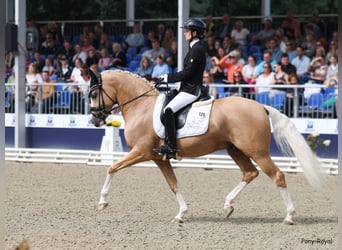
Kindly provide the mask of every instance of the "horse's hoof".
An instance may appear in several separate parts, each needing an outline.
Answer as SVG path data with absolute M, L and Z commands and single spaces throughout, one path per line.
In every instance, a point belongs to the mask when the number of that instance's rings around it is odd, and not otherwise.
M 102 210 L 108 206 L 108 203 L 100 203 L 98 206 L 98 210 Z
M 182 219 L 178 218 L 174 218 L 172 221 L 172 223 L 176 223 L 179 224 L 184 222 Z
M 224 210 L 227 220 L 232 213 L 233 213 L 234 209 L 234 207 L 233 206 L 229 206 L 225 208 L 224 209 Z
M 283 222 L 284 225 L 294 225 L 295 223 L 291 220 L 285 219 Z

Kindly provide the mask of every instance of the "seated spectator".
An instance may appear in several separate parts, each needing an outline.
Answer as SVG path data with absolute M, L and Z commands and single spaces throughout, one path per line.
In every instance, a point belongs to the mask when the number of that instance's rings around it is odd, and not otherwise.
M 239 46 L 239 44 L 234 41 L 231 36 L 231 35 L 227 34 L 229 35 L 227 35 L 223 37 L 222 46 L 225 51 L 226 54 L 230 53 L 231 51 L 236 50 Z
M 226 53 L 224 48 L 220 47 L 218 48 L 217 49 L 216 57 L 220 60 L 228 54 Z
M 28 70 L 26 74 L 26 97 L 25 101 L 26 105 L 26 110 L 27 112 L 31 112 L 33 107 L 35 103 L 35 99 L 38 91 L 38 84 L 42 83 L 42 77 L 40 73 L 38 72 L 37 67 L 35 63 L 30 63 L 28 67 Z
M 205 44 L 205 47 L 207 52 L 210 57 L 212 57 L 216 55 L 215 40 L 214 36 L 209 36 Z
M 224 14 L 222 18 L 222 21 L 218 26 L 216 37 L 217 38 L 222 41 L 224 37 L 224 36 L 229 35 L 231 34 L 232 28 L 231 18 L 229 14 Z
M 206 30 L 203 40 L 206 41 L 209 36 L 215 36 L 216 32 L 216 26 L 213 20 L 212 16 L 206 16 L 205 19 L 206 26 Z
M 249 55 L 247 60 L 247 64 L 244 65 L 241 72 L 243 77 L 243 79 L 247 84 L 251 85 L 255 85 L 256 81 L 256 77 L 258 76 L 257 71 L 256 63 L 256 59 L 253 55 Z M 249 88 L 249 92 L 254 92 L 254 87 L 250 87 L 252 88 Z
M 146 46 L 150 49 L 152 49 L 152 45 L 153 41 L 155 41 L 157 39 L 156 35 L 154 31 L 149 31 L 147 35 L 147 44 L 144 45 Z
M 40 100 L 42 103 L 42 108 L 41 112 L 45 114 L 50 113 L 51 113 L 53 104 L 55 104 L 57 98 L 56 91 L 56 86 L 54 85 L 55 81 L 51 80 L 49 71 L 43 71 L 42 74 L 42 80 L 43 86 L 42 84 L 41 88 L 42 89 L 37 92 L 40 93 L 35 96 L 35 103 L 38 107 Z
M 138 67 L 137 74 L 145 78 L 150 81 L 151 79 L 153 68 L 153 67 L 149 58 L 147 57 L 142 57 L 142 58 L 140 62 L 140 66 Z
M 283 53 L 281 57 L 281 62 L 280 60 L 281 64 L 282 70 L 289 75 L 294 73 L 295 75 L 297 71 L 295 66 L 290 63 L 290 59 L 287 53 Z
M 53 34 L 49 33 L 47 33 L 46 36 L 45 41 L 42 42 L 40 46 L 39 52 L 43 55 L 56 54 L 58 50 L 58 46 L 56 44 L 54 39 L 53 38 Z
M 325 57 L 315 57 L 311 62 L 309 68 L 310 75 L 310 79 L 312 83 L 323 84 L 326 78 L 328 67 L 325 62 Z
M 282 52 L 279 45 L 279 40 L 275 36 L 271 38 L 270 38 L 267 43 L 267 50 L 271 52 L 272 53 L 272 57 L 275 62 L 279 62 L 281 59 Z
M 171 28 L 167 28 L 165 32 L 165 35 L 161 45 L 165 50 L 168 54 L 169 53 L 171 49 L 171 45 L 174 40 L 176 40 L 173 30 Z
M 231 37 L 233 41 L 234 42 L 240 45 L 247 45 L 247 39 L 248 39 L 250 35 L 250 31 L 246 28 L 243 27 L 243 23 L 241 20 L 237 20 L 235 23 L 235 27 L 232 31 L 231 33 Z
M 99 44 L 98 49 L 101 50 L 104 48 L 106 48 L 110 54 L 111 52 L 112 54 L 112 43 L 109 39 L 107 33 L 103 32 L 102 32 L 100 36 Z
M 108 68 L 112 65 L 114 59 L 110 56 L 108 51 L 107 48 L 102 48 L 102 50 L 100 52 L 100 56 L 98 64 L 98 66 L 100 70 L 101 71 Z
M 71 80 L 70 78 L 73 70 L 73 66 L 70 65 L 69 62 L 68 58 L 66 56 L 62 55 L 60 59 L 61 66 L 59 68 L 56 73 L 57 77 L 57 82 L 70 82 Z
M 152 73 L 152 78 L 162 76 L 160 75 L 169 74 L 169 72 L 170 74 L 168 65 L 166 64 L 164 60 L 165 60 L 163 55 L 158 55 L 156 59 L 155 65 L 154 65 Z
M 329 62 L 331 54 L 332 55 L 337 55 L 337 43 L 336 45 L 335 41 L 331 41 L 329 44 L 329 48 L 328 48 L 326 56 L 327 60 L 327 65 Z
M 240 71 L 235 71 L 233 74 L 233 84 L 237 86 L 236 87 L 231 87 L 230 90 L 230 95 L 233 96 L 239 96 L 246 97 L 248 96 L 249 88 L 243 87 L 245 88 L 241 88 L 237 87 L 240 85 L 244 85 L 247 86 L 247 84 L 244 80 Z
M 49 72 L 49 76 L 51 76 L 55 74 L 56 74 L 56 70 L 54 66 L 53 65 L 53 60 L 51 58 L 47 57 L 45 60 L 45 65 L 42 70 L 42 71 L 46 71 Z
M 240 55 L 240 53 L 235 50 L 233 51 L 232 51 L 221 59 L 220 58 L 219 65 L 222 69 L 226 69 L 225 68 L 228 70 L 227 75 L 227 79 L 228 83 L 232 83 L 234 79 L 234 75 L 233 77 L 234 72 L 238 71 L 242 71 L 243 66 L 244 65 L 239 63 Z
M 331 54 L 333 55 L 330 55 L 329 61 L 330 63 L 328 67 L 327 72 L 326 78 L 328 79 L 332 77 L 338 73 L 338 56 L 335 54 Z
M 82 50 L 82 46 L 81 45 L 77 43 L 77 45 L 76 43 L 74 47 L 75 49 L 75 53 L 71 63 L 74 64 L 74 63 L 76 59 L 76 58 L 80 58 L 84 64 L 85 62 L 86 64 L 87 54 L 87 53 Z M 95 48 L 91 49 L 89 50 L 94 50 L 95 52 Z
M 305 48 L 304 50 L 304 54 L 310 58 L 313 58 L 315 53 L 316 41 L 313 33 L 311 32 L 307 32 L 305 35 L 305 39 L 303 43 L 302 44 L 303 48 Z
M 302 46 L 297 46 L 296 51 L 297 55 L 291 62 L 296 68 L 298 77 L 300 78 L 308 74 L 308 69 L 310 65 L 311 59 L 307 56 L 304 54 L 304 50 Z
M 216 83 L 223 83 L 223 81 L 225 78 L 224 72 L 222 68 L 219 65 L 219 59 L 215 56 L 211 58 L 211 63 L 210 74 L 213 78 L 213 81 Z
M 274 77 L 272 83 L 274 85 L 283 86 L 288 84 L 288 74 L 283 71 L 280 62 L 277 62 L 274 66 Z M 272 100 L 275 94 L 281 92 L 286 92 L 286 90 L 287 89 L 283 88 L 272 87 L 271 91 L 270 92 L 270 99 Z
M 90 41 L 89 35 L 88 37 L 84 37 L 82 41 L 82 51 L 86 54 L 88 54 L 88 51 L 91 50 L 96 50 L 96 49 L 91 43 L 91 39 Z
M 265 17 L 264 20 L 264 28 L 257 33 L 256 35 L 252 36 L 253 44 L 260 45 L 264 48 L 267 40 L 275 35 L 275 31 L 272 26 L 273 25 L 271 17 Z
M 42 58 L 40 53 L 37 51 L 36 50 L 33 54 L 34 58 L 34 61 L 33 61 L 36 65 L 37 70 L 40 72 L 42 72 L 42 70 L 45 64 L 45 62 Z
M 166 28 L 164 23 L 159 23 L 157 26 L 157 27 L 155 35 L 156 38 L 159 42 L 161 46 L 162 42 L 164 39 Z
M 94 50 L 89 50 L 88 53 L 87 57 L 86 62 L 85 64 L 89 67 L 94 64 L 98 65 L 99 61 L 99 59 L 100 55 Z
M 178 64 L 178 47 L 177 40 L 173 40 L 171 43 L 170 50 L 166 59 L 167 64 L 174 70 L 175 70 Z
M 285 35 L 284 29 L 282 27 L 278 27 L 277 29 L 276 27 L 275 34 L 276 39 L 277 37 L 279 47 L 282 53 L 285 53 L 286 51 L 286 43 L 288 42 L 288 38 Z
M 213 87 L 212 84 L 214 84 L 214 80 L 212 76 L 208 70 L 205 70 L 203 73 L 203 83 L 208 85 L 209 87 L 209 96 L 214 96 L 212 97 L 216 98 L 218 97 L 217 92 L 217 91 L 216 87 Z
M 137 48 L 138 50 L 138 52 L 143 45 L 144 47 L 144 35 L 142 34 L 140 30 L 140 26 L 139 24 L 135 24 L 133 27 L 132 33 L 130 33 L 127 37 L 125 41 L 126 47 L 126 48 L 130 47 Z
M 72 42 L 70 40 L 66 39 L 65 39 L 63 43 L 63 46 L 59 49 L 58 54 L 60 54 L 64 55 L 68 58 L 69 62 L 72 62 L 72 60 L 75 54 L 75 51 L 73 47 L 72 46 Z
M 71 74 L 70 79 L 73 83 L 78 83 L 80 81 L 81 77 L 81 70 L 84 64 L 82 60 L 79 58 L 78 57 L 75 61 L 75 66 L 74 66 Z
M 156 58 L 161 55 L 164 57 L 165 57 L 166 52 L 164 48 L 162 47 L 161 46 L 159 40 L 154 40 L 152 43 L 152 49 L 145 51 L 142 55 L 143 57 L 147 56 L 154 64 L 156 59 Z
M 118 43 L 113 43 L 112 46 L 113 51 L 112 60 L 109 66 L 112 67 L 126 67 L 127 62 L 126 60 L 126 56 L 123 51 L 122 52 L 121 45 Z
M 294 106 L 294 99 L 297 98 L 298 98 L 298 104 L 304 103 L 303 102 L 303 90 L 302 88 L 298 88 L 297 97 L 295 95 L 295 89 L 293 88 L 288 87 L 287 89 L 286 87 L 285 104 L 285 108 L 284 112 L 287 116 L 291 117 L 293 116 Z M 291 85 L 300 85 L 300 80 L 297 74 L 296 74 L 293 73 L 288 76 L 288 84 Z
M 258 75 L 263 73 L 264 72 L 264 68 L 263 67 L 265 63 L 269 63 L 271 66 L 271 72 L 272 70 L 273 69 L 276 62 L 273 58 L 273 55 L 271 51 L 267 50 L 266 49 L 263 53 L 263 60 L 257 65 L 257 69 L 256 70 Z
M 270 92 L 271 86 L 273 82 L 274 76 L 274 72 L 272 72 L 272 66 L 270 63 L 266 62 L 263 66 L 263 72 L 256 78 L 255 91 L 256 93 L 269 92 Z
M 294 42 L 290 40 L 291 41 L 287 41 L 286 43 L 286 47 L 285 52 L 288 56 L 289 60 L 290 63 L 297 55 L 296 50 L 294 46 Z

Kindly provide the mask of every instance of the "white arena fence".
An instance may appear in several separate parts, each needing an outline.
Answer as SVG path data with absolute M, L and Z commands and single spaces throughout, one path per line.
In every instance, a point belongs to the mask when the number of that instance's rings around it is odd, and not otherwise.
M 84 150 L 72 150 L 50 149 L 28 148 L 5 148 L 5 160 L 26 163 L 34 163 L 38 162 L 43 163 L 52 163 L 96 165 L 105 166 L 109 166 L 113 162 L 123 157 L 128 152 L 113 152 L 111 153 L 98 151 Z M 184 158 L 180 161 L 172 160 L 172 164 L 174 168 L 180 167 L 189 168 L 216 169 L 239 169 L 235 162 L 227 155 L 210 154 L 205 156 L 194 158 Z M 294 173 L 303 172 L 296 158 L 292 157 L 272 157 L 273 160 L 280 169 L 285 172 Z M 334 159 L 318 158 L 325 173 L 333 175 L 338 175 L 338 160 Z M 157 167 L 151 160 L 133 165 L 137 167 Z

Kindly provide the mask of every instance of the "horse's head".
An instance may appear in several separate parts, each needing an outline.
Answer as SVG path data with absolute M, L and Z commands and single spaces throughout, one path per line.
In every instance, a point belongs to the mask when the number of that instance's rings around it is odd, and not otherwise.
M 102 82 L 101 74 L 96 75 L 90 70 L 89 69 L 90 79 L 91 77 L 89 96 L 90 110 L 92 114 L 92 123 L 97 127 L 99 127 L 105 124 L 105 121 L 108 116 L 114 108 L 113 107 L 116 103 L 116 101 L 110 96 L 109 95 L 103 87 Z

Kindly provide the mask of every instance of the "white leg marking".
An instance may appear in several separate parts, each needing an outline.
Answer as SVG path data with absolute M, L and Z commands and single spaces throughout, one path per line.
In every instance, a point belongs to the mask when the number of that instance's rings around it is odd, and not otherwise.
M 175 219 L 177 221 L 183 221 L 183 217 L 185 213 L 186 213 L 188 209 L 185 201 L 182 195 L 179 190 L 180 189 L 177 189 L 176 194 L 175 194 L 180 207 L 179 212 L 176 216 Z
M 287 215 L 284 221 L 285 224 L 293 224 L 292 217 L 295 213 L 295 209 L 292 200 L 288 191 L 287 188 L 279 187 L 279 190 L 284 201 L 286 207 L 287 213 Z
M 230 207 L 233 202 L 240 192 L 244 189 L 248 182 L 242 181 L 226 196 L 225 201 L 224 208 Z
M 100 194 L 100 199 L 99 204 L 107 203 L 106 200 L 106 198 L 108 194 L 110 189 L 111 183 L 113 176 L 113 174 L 107 174 L 105 181 Z

